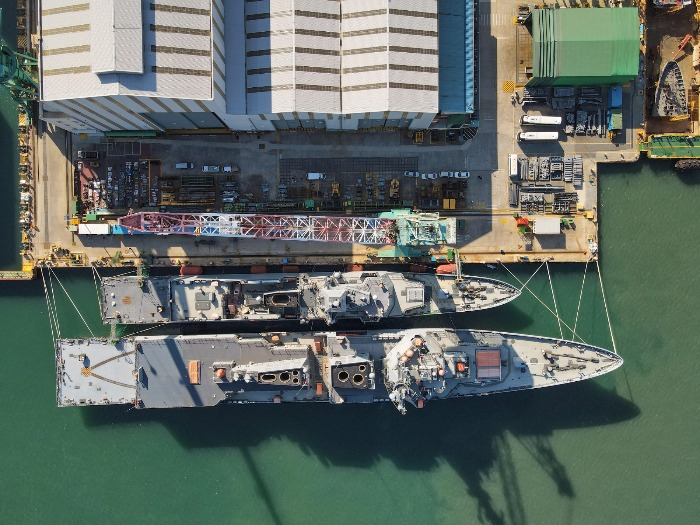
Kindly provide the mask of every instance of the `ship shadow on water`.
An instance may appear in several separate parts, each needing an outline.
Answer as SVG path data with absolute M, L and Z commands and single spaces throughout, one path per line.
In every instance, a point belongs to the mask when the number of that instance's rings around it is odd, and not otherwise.
M 467 492 L 474 499 L 480 523 L 499 524 L 504 523 L 525 524 L 527 519 L 511 448 L 514 440 L 527 451 L 550 479 L 559 497 L 574 501 L 576 492 L 563 460 L 557 457 L 549 439 L 555 431 L 613 424 L 632 419 L 641 412 L 635 404 L 594 382 L 587 381 L 560 387 L 557 391 L 546 390 L 521 392 L 477 398 L 455 399 L 430 403 L 422 410 L 413 410 L 403 417 L 389 404 L 331 406 L 314 404 L 254 405 L 192 409 L 128 410 L 123 406 L 87 407 L 81 409 L 86 426 L 161 424 L 168 429 L 182 447 L 187 449 L 235 447 L 240 450 L 261 498 L 265 503 L 274 522 L 281 523 L 281 511 L 277 509 L 264 480 L 257 468 L 250 449 L 270 440 L 284 439 L 297 444 L 304 453 L 315 458 L 327 467 L 371 468 L 388 459 L 401 470 L 424 472 L 435 470 L 447 464 L 464 480 Z M 500 480 L 505 508 L 498 508 L 488 488 L 494 472 Z

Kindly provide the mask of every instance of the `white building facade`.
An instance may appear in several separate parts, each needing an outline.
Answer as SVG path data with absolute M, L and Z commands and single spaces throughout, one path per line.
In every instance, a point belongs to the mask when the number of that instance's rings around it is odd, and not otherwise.
M 41 0 L 40 98 L 43 120 L 70 131 L 87 133 L 205 129 L 266 130 L 328 129 L 335 130 L 426 128 L 438 112 L 438 0 Z

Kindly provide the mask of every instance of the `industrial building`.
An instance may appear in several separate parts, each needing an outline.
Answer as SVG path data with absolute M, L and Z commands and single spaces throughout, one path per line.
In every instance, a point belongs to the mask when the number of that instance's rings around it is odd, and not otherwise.
M 475 111 L 474 2 L 445 0 L 336 0 L 260 0 L 256 1 L 188 0 L 143 1 L 139 0 L 43 0 L 40 21 L 40 93 L 43 120 L 73 132 L 95 133 L 156 132 L 167 130 L 220 129 L 265 131 L 311 129 L 336 130 L 426 128 L 439 116 L 457 115 L 462 124 Z
M 598 86 L 623 84 L 635 78 L 639 72 L 639 24 L 637 8 L 606 8 L 570 9 L 533 9 L 527 23 L 531 24 L 532 42 L 532 68 L 528 86 Z

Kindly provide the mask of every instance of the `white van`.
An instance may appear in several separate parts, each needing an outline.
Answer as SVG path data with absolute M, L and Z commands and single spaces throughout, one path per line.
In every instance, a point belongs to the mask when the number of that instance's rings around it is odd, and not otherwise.
M 307 180 L 321 180 L 326 178 L 325 174 L 321 173 L 307 173 Z
M 562 117 L 552 116 L 534 116 L 526 115 L 521 117 L 520 122 L 521 125 L 561 125 L 562 121 Z
M 207 173 L 218 173 L 220 170 L 220 166 L 216 165 L 204 165 L 206 166 L 202 166 L 202 172 Z
M 534 141 L 555 141 L 559 139 L 559 132 L 519 132 L 517 135 L 517 139 L 519 142 Z
M 183 163 L 176 163 L 175 166 L 176 169 L 193 169 L 195 166 L 195 164 L 190 162 L 187 162 Z

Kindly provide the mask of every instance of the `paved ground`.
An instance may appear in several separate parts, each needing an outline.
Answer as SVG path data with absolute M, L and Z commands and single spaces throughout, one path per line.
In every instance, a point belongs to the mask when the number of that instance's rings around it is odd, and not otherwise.
M 596 162 L 636 161 L 636 128 L 641 122 L 641 101 L 634 83 L 624 89 L 625 133 L 621 141 L 614 144 L 605 139 L 568 140 L 548 146 L 531 144 L 522 149 L 515 139 L 522 108 L 510 102 L 515 78 L 516 32 L 512 20 L 517 8 L 513 0 L 479 3 L 480 69 L 479 87 L 480 127 L 475 139 L 459 144 L 413 144 L 406 132 L 371 132 L 334 134 L 312 133 L 208 136 L 194 135 L 144 141 L 149 158 L 162 158 L 164 168 L 176 162 L 196 162 L 200 166 L 207 163 L 240 165 L 240 179 L 259 188 L 265 181 L 274 189 L 279 182 L 280 160 L 303 157 L 416 157 L 420 171 L 467 170 L 471 172 L 463 209 L 455 211 L 465 228 L 460 231 L 460 251 L 468 262 L 514 261 L 526 255 L 530 261 L 552 256 L 555 261 L 586 261 L 590 255 L 588 241 L 597 239 L 597 191 Z M 37 223 L 35 258 L 50 258 L 53 244 L 85 256 L 84 262 L 107 261 L 120 251 L 124 261 L 141 252 L 153 255 L 155 264 L 177 264 L 186 260 L 198 264 L 280 263 L 282 258 L 291 258 L 300 263 L 364 262 L 376 250 L 361 246 L 255 240 L 217 239 L 214 245 L 202 245 L 197 237 L 120 236 L 104 238 L 97 236 L 79 238 L 66 230 L 66 218 L 71 187 L 72 165 L 66 157 L 100 139 L 69 137 L 62 131 L 48 129 L 41 133 L 38 152 L 42 157 L 36 191 Z M 575 216 L 575 228 L 553 237 L 527 238 L 518 235 L 512 210 L 508 205 L 508 156 L 512 153 L 535 155 L 579 153 L 583 155 L 585 180 L 578 198 L 584 209 Z M 593 211 L 593 220 L 583 217 L 582 211 Z M 54 261 L 59 265 L 65 261 L 54 254 Z M 97 146 L 107 152 L 107 143 L 103 143 Z

